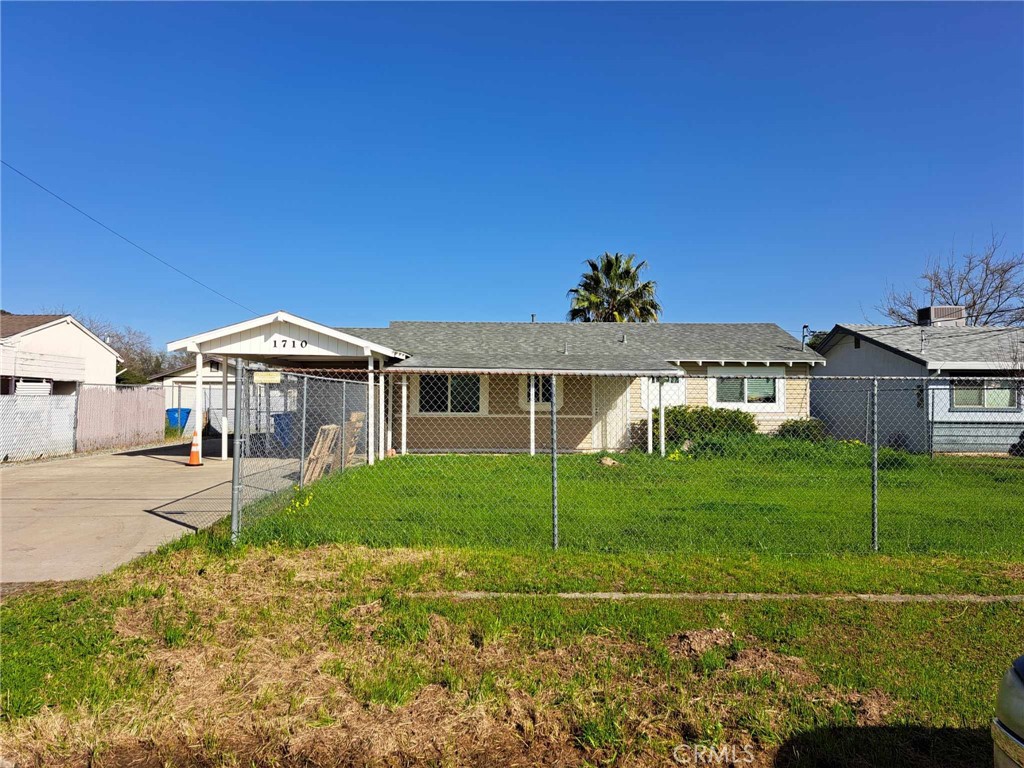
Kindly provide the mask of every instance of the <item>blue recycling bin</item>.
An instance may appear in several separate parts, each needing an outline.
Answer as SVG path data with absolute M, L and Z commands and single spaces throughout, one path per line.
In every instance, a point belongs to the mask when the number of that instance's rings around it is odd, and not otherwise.
M 192 408 L 171 408 L 166 410 L 166 415 L 168 424 L 171 428 L 184 429 L 190 416 Z
M 294 422 L 295 412 L 284 412 L 271 415 L 274 425 L 274 436 L 276 441 L 281 447 L 286 448 L 290 447 L 293 438 Z

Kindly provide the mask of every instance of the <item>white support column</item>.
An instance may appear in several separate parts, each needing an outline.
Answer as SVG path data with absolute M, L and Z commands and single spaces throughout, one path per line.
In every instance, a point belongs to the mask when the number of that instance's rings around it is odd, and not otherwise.
M 535 403 L 537 378 L 533 375 L 529 375 L 528 380 L 529 412 L 530 428 L 530 456 L 536 455 L 536 407 Z
M 203 367 L 203 353 L 197 352 L 195 357 L 196 363 L 196 388 L 194 408 L 195 408 L 195 428 L 199 437 L 199 454 L 200 464 L 202 461 L 202 441 L 204 414 Z
M 401 455 L 407 455 L 407 425 L 408 403 L 408 375 L 403 375 L 401 381 Z
M 378 377 L 378 457 L 383 459 L 386 455 L 385 448 L 385 429 L 386 425 L 385 420 L 385 374 L 381 373 Z
M 394 404 L 395 391 L 393 374 L 387 375 L 387 391 L 388 395 L 387 402 L 387 417 L 386 421 L 387 427 L 385 451 L 386 456 L 394 449 L 393 432 Z
M 366 437 L 367 463 L 373 466 L 375 459 L 374 386 L 373 357 L 368 358 L 368 369 L 367 390 Z
M 222 397 L 221 420 L 221 460 L 225 462 L 228 458 L 228 362 L 226 358 L 222 358 Z
M 666 421 L 663 403 L 663 379 L 659 379 L 658 384 L 659 410 L 659 432 L 660 454 L 664 458 L 666 454 Z
M 653 454 L 653 394 L 651 391 L 651 377 L 645 377 L 644 381 L 644 385 L 646 393 L 647 407 L 647 454 Z

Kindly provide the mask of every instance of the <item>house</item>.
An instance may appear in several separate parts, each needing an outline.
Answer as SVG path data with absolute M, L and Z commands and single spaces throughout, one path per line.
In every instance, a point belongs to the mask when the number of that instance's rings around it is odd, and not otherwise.
M 117 352 L 70 315 L 52 314 L 15 314 L 0 311 L 0 394 L 73 394 L 80 383 L 115 385 L 118 362 L 122 360 Z
M 164 388 L 166 408 L 191 407 L 196 379 L 195 365 L 190 364 L 149 377 L 148 381 L 152 384 L 159 384 Z M 227 369 L 227 378 L 229 390 L 233 390 L 235 377 L 235 367 L 232 361 L 225 362 L 221 357 L 212 356 L 203 359 L 203 379 L 212 386 L 222 384 L 224 365 Z
M 931 307 L 919 311 L 919 324 L 910 326 L 837 324 L 816 348 L 826 358 L 828 376 L 908 377 L 879 379 L 877 412 L 880 443 L 917 452 L 1003 453 L 1024 442 L 1024 419 L 1021 387 L 1024 381 L 1024 331 L 1011 327 L 966 326 L 961 307 Z M 812 415 L 823 420 L 834 436 L 863 438 L 871 395 L 864 381 L 831 381 L 815 387 L 811 405 Z
M 234 357 L 293 369 L 330 368 L 347 370 L 370 381 L 365 408 L 370 434 L 375 435 L 373 454 L 382 455 L 392 446 L 412 451 L 508 451 L 545 446 L 548 442 L 551 407 L 558 415 L 559 445 L 578 450 L 618 450 L 628 447 L 636 425 L 650 424 L 652 409 L 660 403 L 702 405 L 751 411 L 761 431 L 773 431 L 783 420 L 809 416 L 810 403 L 808 373 L 825 359 L 773 323 L 661 323 L 655 324 L 491 322 L 393 322 L 387 327 L 330 327 L 282 311 L 171 342 L 167 349 L 194 351 L 199 367 L 207 355 Z

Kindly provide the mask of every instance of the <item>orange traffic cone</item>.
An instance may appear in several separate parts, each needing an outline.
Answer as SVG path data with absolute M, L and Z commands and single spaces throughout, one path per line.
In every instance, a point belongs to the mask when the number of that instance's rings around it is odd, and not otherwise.
M 200 445 L 200 438 L 198 430 L 197 428 L 194 432 L 189 459 L 186 466 L 202 466 L 203 462 L 202 461 Z

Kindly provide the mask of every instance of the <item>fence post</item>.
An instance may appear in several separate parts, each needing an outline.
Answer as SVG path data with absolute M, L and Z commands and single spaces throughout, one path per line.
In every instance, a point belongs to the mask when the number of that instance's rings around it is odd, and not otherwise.
M 79 417 L 81 405 L 81 400 L 82 382 L 76 381 L 75 388 L 75 417 L 73 426 L 72 445 L 72 453 L 78 453 L 78 433 Z
M 658 379 L 659 415 L 659 432 L 660 454 L 663 459 L 666 455 L 666 428 L 665 424 L 666 420 L 664 411 L 663 396 L 663 379 Z
M 301 427 L 299 469 L 299 484 L 300 488 L 304 487 L 305 452 L 306 448 L 306 430 L 307 408 L 308 379 L 303 375 L 302 400 Z
M 551 401 L 550 414 L 551 436 L 551 465 L 552 487 L 552 521 L 553 549 L 557 550 L 559 546 L 558 501 L 557 441 L 557 392 L 556 377 L 551 375 Z
M 872 549 L 877 552 L 879 548 L 878 541 L 878 381 L 877 377 L 872 377 L 871 409 L 872 469 L 871 485 L 872 495 Z
M 241 464 L 243 455 L 242 439 L 241 435 L 243 426 L 241 402 L 243 398 L 243 392 L 248 393 L 245 377 L 246 372 L 242 364 L 241 358 L 236 358 L 235 407 L 235 423 L 233 445 L 232 472 L 231 517 L 231 544 L 237 543 L 240 531 Z M 246 417 L 246 428 L 249 423 Z
M 347 407 L 347 393 L 348 381 L 342 381 L 342 400 L 341 423 L 341 444 L 343 447 L 341 454 L 341 470 L 344 471 L 346 467 L 347 457 L 347 430 L 348 418 L 346 413 Z M 358 442 L 358 435 L 355 435 L 354 442 Z

